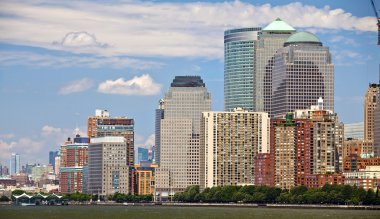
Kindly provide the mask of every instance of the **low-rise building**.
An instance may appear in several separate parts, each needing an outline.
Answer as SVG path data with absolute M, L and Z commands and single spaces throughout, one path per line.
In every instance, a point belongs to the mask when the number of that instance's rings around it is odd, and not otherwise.
M 380 186 L 380 166 L 366 166 L 366 168 L 364 169 L 360 169 L 359 171 L 347 172 L 343 173 L 345 179 L 344 180 L 344 184 L 353 186 L 355 185 L 359 187 L 363 187 L 365 190 L 372 189 L 376 191 Z

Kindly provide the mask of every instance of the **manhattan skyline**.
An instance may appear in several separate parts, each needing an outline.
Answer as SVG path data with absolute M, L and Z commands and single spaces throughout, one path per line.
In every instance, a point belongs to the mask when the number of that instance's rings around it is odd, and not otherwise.
M 67 137 L 73 137 L 77 126 L 82 136 L 86 136 L 87 117 L 94 115 L 95 109 L 107 109 L 112 117 L 125 116 L 135 119 L 135 148 L 154 145 L 154 117 L 158 102 L 170 85 L 175 75 L 201 75 L 212 97 L 212 111 L 222 111 L 224 107 L 223 86 L 223 32 L 229 29 L 251 27 L 264 27 L 279 17 L 300 31 L 309 31 L 317 35 L 330 50 L 335 68 L 335 111 L 344 123 L 360 122 L 364 120 L 364 95 L 369 83 L 378 82 L 379 72 L 380 48 L 377 44 L 376 20 L 369 1 L 300 1 L 296 3 L 292 1 L 204 1 L 200 2 L 160 1 L 144 2 L 140 1 L 84 2 L 64 1 L 2 1 L 0 5 L 0 27 L 3 33 L 0 38 L 0 98 L 2 105 L 0 109 L 0 162 L 8 166 L 11 153 L 20 153 L 21 163 L 47 163 L 49 151 L 56 151 Z

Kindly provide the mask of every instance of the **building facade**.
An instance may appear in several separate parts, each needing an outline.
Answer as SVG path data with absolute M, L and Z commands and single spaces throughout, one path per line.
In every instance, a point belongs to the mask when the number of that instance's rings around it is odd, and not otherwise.
M 125 194 L 129 194 L 129 168 L 127 156 L 128 156 L 128 144 L 125 138 L 120 136 L 106 136 L 108 137 L 91 138 L 91 142 L 89 146 L 88 155 L 88 177 L 87 181 L 88 187 L 88 193 L 93 194 L 99 194 L 105 196 L 111 195 L 117 192 Z
M 78 134 L 74 139 L 73 143 L 69 143 L 64 146 L 65 150 L 63 162 L 60 167 L 60 193 L 75 193 L 77 192 L 82 193 L 84 189 L 83 188 L 83 169 L 88 163 L 88 154 L 89 138 L 85 137 L 81 137 Z
M 165 199 L 177 192 L 182 192 L 187 187 L 191 185 L 199 185 L 200 180 L 199 176 L 200 172 L 199 162 L 200 142 L 201 122 L 202 112 L 211 111 L 211 96 L 202 80 L 199 76 L 176 76 L 164 98 L 165 106 L 165 117 L 160 122 L 160 164 L 155 176 L 156 184 L 156 193 L 159 199 L 161 198 Z
M 155 112 L 155 139 L 154 156 L 154 160 L 157 165 L 160 165 L 160 147 L 161 139 L 160 141 L 161 125 L 161 120 L 164 119 L 164 114 L 165 102 L 162 98 L 159 102 L 159 105 Z
M 54 169 L 55 167 L 55 158 L 58 154 L 58 151 L 49 151 L 49 164 L 53 166 Z
M 136 180 L 137 188 L 137 194 L 140 195 L 150 195 L 154 193 L 154 185 L 155 179 L 154 181 L 155 170 L 158 166 L 156 164 L 144 165 L 140 165 L 136 164 L 135 167 Z
M 262 113 L 250 112 L 241 108 L 237 108 L 230 112 L 203 112 L 202 123 L 200 161 L 201 177 L 201 188 L 230 185 L 255 185 L 255 160 L 258 153 L 266 153 L 269 148 L 269 127 L 270 121 L 267 113 Z
M 356 123 L 344 124 L 344 133 L 345 139 L 354 139 L 363 140 L 364 138 L 364 122 L 360 122 Z
M 253 80 L 254 82 L 254 111 L 259 112 L 270 112 L 270 107 L 272 92 L 272 72 L 274 61 L 274 56 L 277 50 L 283 47 L 283 45 L 285 42 L 296 30 L 291 26 L 279 18 L 277 19 L 264 28 L 259 35 L 258 40 L 255 47 L 256 58 L 255 65 L 255 72 Z
M 130 118 L 124 117 L 110 117 L 109 112 L 105 110 L 101 110 L 97 109 L 94 116 L 88 117 L 88 137 L 91 138 L 111 136 L 121 136 L 126 139 L 126 143 L 128 147 L 128 154 L 127 159 L 128 165 L 133 166 L 134 164 L 134 120 Z
M 148 149 L 146 148 L 138 147 L 138 162 L 136 163 L 140 163 L 142 161 L 148 161 Z
M 230 111 L 235 108 L 240 107 L 249 110 L 254 110 L 254 85 L 255 63 L 255 49 L 259 33 L 261 32 L 261 28 L 245 28 L 228 30 L 224 32 L 224 85 L 225 111 Z
M 374 140 L 374 133 L 375 111 L 377 104 L 377 99 L 379 94 L 380 84 L 372 83 L 374 84 L 369 84 L 369 86 L 365 95 L 364 106 L 364 139 L 372 141 Z
M 318 98 L 322 97 L 324 101 L 324 108 L 328 110 L 334 111 L 334 66 L 331 60 L 331 55 L 328 47 L 324 47 L 318 38 L 314 34 L 307 32 L 299 32 L 290 36 L 284 44 L 284 48 L 278 50 L 274 58 L 274 64 L 272 74 L 272 95 L 270 116 L 282 117 L 285 113 L 301 109 L 309 109 L 311 105 L 315 105 Z
M 378 95 L 377 102 L 377 107 L 375 108 L 374 115 L 374 156 L 379 157 L 380 157 L 380 90 Z

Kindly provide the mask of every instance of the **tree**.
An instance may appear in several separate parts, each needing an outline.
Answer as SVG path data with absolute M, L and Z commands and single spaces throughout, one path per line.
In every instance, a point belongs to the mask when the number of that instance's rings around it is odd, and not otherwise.
M 0 202 L 9 202 L 10 200 L 8 197 L 3 195 L 3 196 L 0 197 Z

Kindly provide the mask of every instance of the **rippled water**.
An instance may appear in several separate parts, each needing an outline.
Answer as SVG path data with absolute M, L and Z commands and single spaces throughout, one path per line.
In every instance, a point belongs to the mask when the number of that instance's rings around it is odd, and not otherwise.
M 20 218 L 25 219 L 38 219 L 42 218 L 67 219 L 86 218 L 99 219 L 103 218 L 112 219 L 125 219 L 134 218 L 138 219 L 142 218 L 153 219 L 157 219 L 161 218 L 168 219 L 174 218 L 183 219 L 192 218 L 196 219 L 211 218 L 219 219 L 228 218 L 236 219 L 245 218 L 292 218 L 304 218 L 308 219 L 317 218 L 356 218 L 360 219 L 371 218 L 380 218 L 380 211 L 370 210 L 352 210 L 330 209 L 304 209 L 262 208 L 247 208 L 225 207 L 178 207 L 156 206 L 31 206 L 27 207 L 17 206 L 0 206 L 0 219 L 16 219 Z

